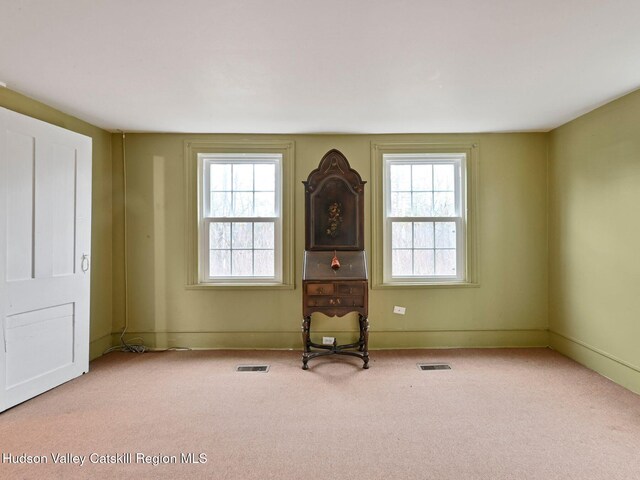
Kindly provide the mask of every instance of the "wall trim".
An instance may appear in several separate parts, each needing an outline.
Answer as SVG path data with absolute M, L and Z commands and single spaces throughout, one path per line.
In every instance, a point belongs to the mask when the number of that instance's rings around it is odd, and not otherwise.
M 115 345 L 114 340 L 114 333 L 110 333 L 105 335 L 94 340 L 90 340 L 89 357 L 90 361 L 102 356 L 104 352 L 112 346 Z M 119 333 L 116 337 L 116 341 L 119 341 Z
M 229 288 L 264 289 L 280 288 L 291 289 L 295 288 L 295 174 L 295 141 L 291 140 L 272 141 L 268 140 L 247 140 L 239 142 L 218 142 L 194 138 L 183 140 L 183 158 L 185 202 L 185 214 L 186 274 L 185 288 L 217 289 Z M 281 194 L 282 212 L 282 281 L 277 284 L 208 284 L 201 281 L 199 269 L 199 220 L 201 207 L 199 201 L 200 180 L 198 155 L 211 153 L 277 153 L 282 155 L 282 190 Z
M 549 330 L 550 335 L 556 335 L 561 337 L 569 341 L 577 344 L 583 347 L 608 359 L 618 363 L 639 373 L 640 373 L 640 366 L 637 366 L 630 363 L 589 344 L 573 337 L 553 330 Z
M 435 330 L 413 331 L 387 331 L 381 332 L 371 331 L 370 346 L 374 349 L 415 348 L 481 348 L 530 347 L 548 347 L 548 331 L 544 329 L 518 329 L 488 330 Z M 376 339 L 376 333 L 385 334 Z
M 599 348 L 577 339 L 571 336 L 553 330 L 549 330 L 549 343 L 551 348 L 626 388 L 640 394 L 640 367 L 617 357 Z
M 397 330 L 379 330 L 371 329 L 370 334 L 370 346 L 371 350 L 380 349 L 433 348 L 548 347 L 548 333 L 546 329 L 496 330 L 423 330 L 419 331 Z M 282 331 L 219 331 L 197 332 L 153 332 L 135 331 L 127 332 L 126 341 L 138 337 L 151 349 L 159 349 L 187 347 L 193 349 L 285 349 L 302 350 L 302 343 L 300 329 Z M 356 336 L 357 330 L 325 330 L 313 330 L 312 335 L 317 336 L 332 334 L 338 337 L 339 343 Z M 120 334 L 115 332 L 112 336 L 112 345 L 118 345 Z
M 385 154 L 422 153 L 444 154 L 449 153 L 464 153 L 466 157 L 466 219 L 465 228 L 466 232 L 465 271 L 466 278 L 461 281 L 451 282 L 448 287 L 473 286 L 479 286 L 478 236 L 479 200 L 478 178 L 479 174 L 479 139 L 444 142 L 379 142 L 374 140 L 370 144 L 370 169 L 371 185 L 370 204 L 371 216 L 370 283 L 372 289 L 385 288 L 404 288 L 408 286 L 416 288 L 416 283 L 385 283 L 384 266 L 383 202 L 384 182 L 384 171 L 383 158 Z M 423 288 L 442 287 L 442 283 L 423 282 L 418 287 Z

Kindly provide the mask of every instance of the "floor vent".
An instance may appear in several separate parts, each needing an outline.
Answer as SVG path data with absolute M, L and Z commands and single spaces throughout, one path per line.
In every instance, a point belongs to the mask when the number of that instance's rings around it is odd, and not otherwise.
M 236 367 L 236 371 L 241 372 L 268 372 L 269 369 L 269 365 L 240 365 Z
M 418 363 L 417 365 L 420 370 L 450 370 L 451 366 L 447 364 L 434 364 Z

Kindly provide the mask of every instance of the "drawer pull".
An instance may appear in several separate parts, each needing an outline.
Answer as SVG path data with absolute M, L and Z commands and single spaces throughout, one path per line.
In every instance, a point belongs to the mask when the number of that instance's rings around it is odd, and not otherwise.
M 321 287 L 320 286 L 317 290 L 317 293 L 321 294 L 324 293 L 324 289 Z

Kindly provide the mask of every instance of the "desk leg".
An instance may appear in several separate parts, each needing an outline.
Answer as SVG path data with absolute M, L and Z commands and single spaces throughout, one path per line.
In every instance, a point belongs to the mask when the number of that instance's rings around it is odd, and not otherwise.
M 309 340 L 311 316 L 306 316 L 308 317 L 303 317 L 302 327 L 303 353 L 302 359 L 303 365 L 302 369 L 306 370 L 309 368 L 308 365 L 310 350 Z
M 362 357 L 364 362 L 363 368 L 368 370 L 369 366 L 368 339 L 369 337 L 369 322 L 367 317 L 360 315 L 359 321 L 360 325 L 360 333 L 363 343 L 362 349 L 363 355 Z

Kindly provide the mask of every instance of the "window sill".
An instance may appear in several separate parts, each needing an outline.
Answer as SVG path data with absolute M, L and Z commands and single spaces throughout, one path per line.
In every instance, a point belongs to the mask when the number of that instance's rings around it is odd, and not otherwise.
M 185 286 L 185 289 L 190 290 L 218 290 L 216 289 L 225 290 L 291 290 L 295 289 L 295 284 L 269 283 L 200 283 L 196 284 L 189 284 Z
M 423 282 L 396 282 L 392 283 L 380 283 L 372 285 L 372 289 L 396 289 L 400 288 L 411 289 L 421 289 L 444 288 L 476 288 L 480 287 L 480 284 L 476 282 L 433 282 L 429 283 Z

